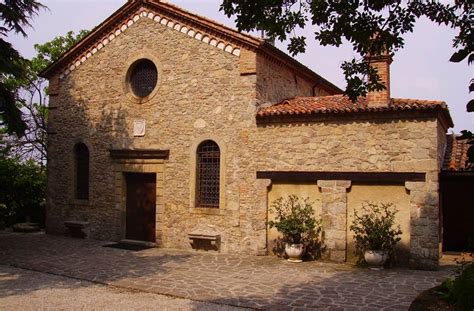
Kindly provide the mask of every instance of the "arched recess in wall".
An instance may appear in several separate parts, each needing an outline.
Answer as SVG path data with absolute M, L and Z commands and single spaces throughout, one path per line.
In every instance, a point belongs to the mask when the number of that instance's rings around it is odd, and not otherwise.
M 81 200 L 89 200 L 89 160 L 90 156 L 88 147 L 83 143 L 77 143 L 74 147 L 75 169 L 75 198 Z
M 221 152 L 217 143 L 212 140 L 205 140 L 198 145 L 196 152 L 196 207 L 207 208 L 219 208 L 220 198 L 220 178 Z

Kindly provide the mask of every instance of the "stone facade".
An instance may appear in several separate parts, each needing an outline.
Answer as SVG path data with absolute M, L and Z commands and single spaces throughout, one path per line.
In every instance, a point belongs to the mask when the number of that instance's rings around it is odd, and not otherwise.
M 411 231 L 410 251 L 411 255 L 411 267 L 436 267 L 438 259 L 439 226 L 438 219 L 438 173 L 439 169 L 438 154 L 438 122 L 434 120 L 395 120 L 385 121 L 368 119 L 355 122 L 344 122 L 338 121 L 310 124 L 259 127 L 251 140 L 258 146 L 266 146 L 259 149 L 256 158 L 257 171 L 345 171 L 366 172 L 375 171 L 402 172 L 426 172 L 426 182 L 408 182 L 403 186 L 410 193 Z M 330 258 L 341 261 L 345 260 L 346 241 L 344 225 L 347 213 L 347 202 L 346 191 L 350 190 L 351 181 L 319 181 L 318 185 L 321 189 L 323 206 L 322 215 L 326 222 L 333 224 L 329 229 L 326 225 L 327 238 L 331 237 L 327 244 Z M 378 188 L 374 184 L 372 197 L 369 189 L 366 199 L 371 200 L 378 196 Z M 399 203 L 396 196 L 387 196 L 384 201 Z M 271 140 L 271 144 L 265 143 Z
M 413 267 L 436 268 L 438 258 L 438 173 L 445 129 L 433 115 L 411 118 L 395 115 L 366 116 L 349 119 L 332 118 L 308 123 L 258 124 L 255 116 L 259 108 L 291 97 L 331 95 L 338 91 L 322 81 L 316 74 L 310 74 L 291 62 L 243 44 L 208 37 L 200 30 L 159 12 L 139 11 L 122 30 L 91 48 L 90 52 L 63 70 L 50 74 L 51 88 L 48 146 L 49 150 L 47 228 L 49 233 L 65 233 L 64 220 L 86 220 L 90 222 L 91 238 L 107 240 L 122 240 L 125 236 L 126 211 L 124 172 L 156 172 L 156 241 L 159 246 L 177 248 L 190 248 L 188 234 L 203 227 L 219 233 L 221 238 L 220 252 L 268 254 L 267 220 L 272 180 L 256 179 L 256 171 L 286 171 L 419 172 L 426 173 L 426 182 L 407 182 L 405 186 L 410 195 L 410 262 Z M 327 258 L 339 261 L 347 260 L 347 198 L 352 184 L 351 180 L 313 180 L 314 190 L 321 199 L 321 215 L 325 223 Z M 221 151 L 220 188 L 219 208 L 199 208 L 195 207 L 196 148 L 202 141 L 211 139 L 217 143 Z M 133 62 L 142 58 L 152 59 L 158 69 L 158 85 L 146 101 L 138 101 L 131 96 L 126 79 L 128 69 Z M 74 145 L 79 142 L 86 143 L 90 153 L 90 200 L 74 200 Z M 170 150 L 169 158 L 164 160 L 112 159 L 110 149 L 145 149 Z M 134 122 L 138 120 L 146 122 L 145 135 L 134 136 Z

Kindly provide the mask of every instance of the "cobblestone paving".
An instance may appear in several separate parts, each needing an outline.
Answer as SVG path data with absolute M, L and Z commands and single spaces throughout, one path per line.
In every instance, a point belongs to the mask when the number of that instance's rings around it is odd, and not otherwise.
M 52 311 L 57 310 L 80 311 L 92 310 L 109 311 L 149 310 L 172 311 L 244 311 L 249 309 L 195 301 L 189 299 L 175 298 L 153 293 L 144 293 L 139 291 L 92 283 L 88 281 L 75 279 L 1 265 L 0 266 L 0 311 L 28 311 L 45 310 Z
M 100 247 L 110 243 L 91 240 L 80 240 L 42 234 L 30 234 L 0 233 L 0 263 L 33 270 L 132 289 L 201 301 L 261 309 L 282 310 L 320 309 L 335 310 L 406 310 L 414 298 L 422 291 L 438 284 L 451 274 L 451 270 L 431 271 L 422 271 L 399 269 L 372 271 L 352 267 L 348 265 L 316 262 L 306 262 L 299 264 L 292 264 L 272 256 L 262 257 L 228 255 L 165 249 L 150 249 L 138 252 Z

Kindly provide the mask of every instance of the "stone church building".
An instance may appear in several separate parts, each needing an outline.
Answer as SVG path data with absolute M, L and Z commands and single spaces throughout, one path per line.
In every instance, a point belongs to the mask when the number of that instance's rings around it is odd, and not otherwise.
M 325 257 L 337 261 L 354 260 L 354 244 L 349 227 L 354 212 L 365 200 L 391 202 L 400 210 L 396 219 L 404 232 L 399 248 L 401 261 L 415 268 L 434 268 L 438 267 L 440 235 L 439 189 L 438 178 L 446 142 L 446 130 L 453 125 L 445 102 L 394 98 L 390 96 L 389 66 L 392 60 L 389 56 L 374 57 L 371 61 L 388 87 L 385 91 L 370 94 L 354 104 L 341 95 L 341 89 L 265 41 L 239 32 L 165 2 L 154 0 L 129 1 L 41 74 L 50 80 L 50 99 L 48 133 L 48 175 L 47 232 L 66 234 L 66 221 L 87 223 L 90 238 L 113 241 L 132 240 L 154 243 L 159 247 L 191 249 L 190 240 L 211 239 L 221 253 L 270 254 L 275 233 L 267 228 L 270 203 L 278 197 L 293 194 L 310 198 L 314 203 L 315 213 L 323 220 Z

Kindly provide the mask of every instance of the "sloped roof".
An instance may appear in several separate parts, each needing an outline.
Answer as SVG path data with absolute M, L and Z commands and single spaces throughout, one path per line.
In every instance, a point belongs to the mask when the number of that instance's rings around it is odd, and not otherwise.
M 261 52 L 273 59 L 293 68 L 301 74 L 319 83 L 335 93 L 341 93 L 342 90 L 307 67 L 297 61 L 282 51 L 268 43 L 264 40 L 238 31 L 209 19 L 187 11 L 169 3 L 156 0 L 130 0 L 108 18 L 96 27 L 84 38 L 73 46 L 56 61 L 39 74 L 46 78 L 50 78 L 57 73 L 72 70 L 91 57 L 101 48 L 129 27 L 140 18 L 150 18 L 173 29 L 183 32 L 183 28 L 187 29 L 187 35 L 194 36 L 209 37 L 207 43 L 212 45 L 212 38 L 217 39 L 219 44 L 223 44 L 221 48 L 237 56 L 240 55 L 239 47 Z M 176 29 L 176 24 L 181 24 L 182 28 Z
M 467 144 L 467 139 L 460 139 L 459 136 L 453 135 L 447 135 L 447 143 L 443 165 L 443 171 L 460 172 L 466 171 L 470 171 L 474 172 L 474 165 L 468 165 L 467 160 L 468 159 L 467 152 L 470 145 Z
M 307 117 L 328 114 L 349 114 L 369 112 L 385 112 L 408 111 L 441 111 L 446 118 L 449 126 L 452 127 L 453 123 L 448 110 L 446 103 L 442 101 L 423 100 L 413 99 L 392 98 L 388 106 L 378 107 L 369 107 L 367 103 L 367 97 L 360 98 L 354 103 L 347 97 L 343 95 L 330 95 L 332 96 L 309 97 L 297 97 L 283 101 L 268 107 L 261 108 L 257 113 L 257 119 L 266 120 L 274 118 L 279 118 L 305 116 Z

